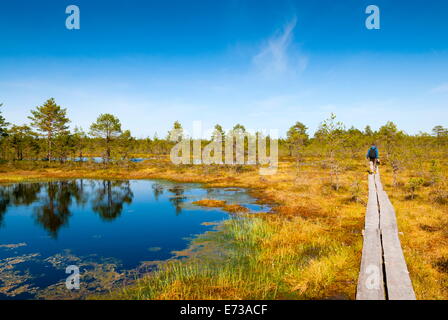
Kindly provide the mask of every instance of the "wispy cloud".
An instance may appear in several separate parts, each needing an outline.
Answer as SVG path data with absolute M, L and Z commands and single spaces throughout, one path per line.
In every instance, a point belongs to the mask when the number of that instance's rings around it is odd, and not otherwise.
M 300 53 L 298 49 L 293 46 L 294 33 L 297 23 L 297 19 L 295 16 L 290 22 L 285 25 L 282 29 L 277 31 L 275 35 L 266 41 L 259 52 L 253 57 L 253 62 L 259 72 L 260 72 L 265 76 L 270 78 L 274 77 L 283 76 L 289 74 L 296 74 L 301 72 L 307 67 L 308 61 L 307 57 Z
M 448 93 L 448 83 L 444 83 L 432 89 L 431 90 L 430 92 L 433 93 Z

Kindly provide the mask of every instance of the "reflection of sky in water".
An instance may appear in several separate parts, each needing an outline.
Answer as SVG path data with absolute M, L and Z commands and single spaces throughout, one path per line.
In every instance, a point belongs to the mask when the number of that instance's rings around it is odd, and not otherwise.
M 211 229 L 201 223 L 224 220 L 229 216 L 220 209 L 206 209 L 190 204 L 194 201 L 207 198 L 227 201 L 230 204 L 241 204 L 253 211 L 269 211 L 266 206 L 257 205 L 244 189 L 234 189 L 202 188 L 197 184 L 180 184 L 163 181 L 147 181 L 141 180 L 119 181 L 77 180 L 55 182 L 18 184 L 0 187 L 0 299 L 8 298 L 6 294 L 16 290 L 16 298 L 29 298 L 35 287 L 43 288 L 66 278 L 65 267 L 70 264 L 81 264 L 81 270 L 93 269 L 98 264 L 104 265 L 104 259 L 114 258 L 113 266 L 121 270 L 135 269 L 144 261 L 163 260 L 173 257 L 172 251 L 184 249 L 188 244 L 188 238 Z M 9 244 L 22 244 L 16 247 L 4 247 Z M 29 283 L 29 289 L 19 287 Z

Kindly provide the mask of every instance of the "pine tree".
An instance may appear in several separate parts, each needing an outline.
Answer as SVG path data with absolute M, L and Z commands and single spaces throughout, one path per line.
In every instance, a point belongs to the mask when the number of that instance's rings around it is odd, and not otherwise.
M 292 157 L 294 149 L 296 154 L 297 154 L 299 148 L 303 146 L 308 142 L 309 138 L 307 131 L 308 128 L 302 123 L 301 122 L 297 122 L 288 130 L 287 135 L 287 142 L 289 149 L 290 157 L 291 155 Z
M 13 125 L 10 130 L 8 139 L 10 147 L 14 150 L 15 158 L 17 160 L 21 160 L 25 159 L 24 154 L 28 153 L 29 156 L 32 153 L 37 153 L 39 147 L 37 141 L 36 143 L 37 134 L 34 133 L 28 125 L 19 126 Z
M 132 146 L 133 146 L 135 140 L 132 136 L 130 130 L 126 130 L 117 138 L 118 144 L 118 152 L 121 158 L 121 159 L 125 160 L 129 159 L 129 155 L 132 150 Z
M 102 114 L 97 118 L 96 122 L 91 125 L 90 129 L 90 133 L 93 137 L 100 138 L 104 140 L 106 146 L 105 155 L 106 162 L 109 162 L 111 157 L 111 146 L 113 141 L 122 133 L 121 124 L 119 119 L 113 115 L 109 114 Z
M 83 161 L 83 152 L 87 145 L 87 135 L 83 130 L 81 127 L 75 127 L 73 135 L 74 144 L 75 146 L 75 151 L 74 149 L 75 155 L 73 156 L 77 156 L 79 157 L 79 161 Z
M 364 130 L 364 134 L 369 137 L 373 136 L 374 134 L 374 133 L 371 127 L 369 126 L 371 125 L 367 125 Z
M 49 162 L 52 158 L 52 150 L 53 140 L 59 135 L 67 133 L 68 129 L 67 125 L 70 121 L 66 115 L 66 109 L 62 109 L 59 105 L 57 105 L 53 97 L 52 99 L 47 100 L 43 106 L 36 107 L 36 110 L 31 110 L 32 116 L 27 117 L 31 120 L 31 126 L 35 127 L 42 135 L 46 137 L 47 143 L 47 156 Z
M 6 129 L 9 124 L 10 123 L 7 123 L 5 119 L 2 115 L 0 110 L 0 137 L 5 136 L 7 135 L 6 130 Z M 2 104 L 0 104 L 0 108 L 4 105 Z
M 440 125 L 436 125 L 432 130 L 433 135 L 438 138 L 447 137 L 448 135 L 448 129 L 447 129 Z
M 216 124 L 214 128 L 214 130 L 212 134 L 211 140 L 217 140 L 218 137 L 220 141 L 223 141 L 225 136 L 225 133 L 221 125 L 217 124 Z
M 333 187 L 337 190 L 339 190 L 339 177 L 342 168 L 339 163 L 337 155 L 344 143 L 345 137 L 345 127 L 343 123 L 336 120 L 336 115 L 332 113 L 329 118 L 323 121 L 320 125 L 318 129 L 315 134 L 315 138 L 320 142 L 321 142 L 328 153 L 328 159 L 330 167 L 330 173 L 331 183 Z
M 171 141 L 169 140 L 178 142 L 181 141 L 184 136 L 183 128 L 179 121 L 175 121 L 173 125 L 173 129 L 168 132 L 167 140 L 169 141 Z

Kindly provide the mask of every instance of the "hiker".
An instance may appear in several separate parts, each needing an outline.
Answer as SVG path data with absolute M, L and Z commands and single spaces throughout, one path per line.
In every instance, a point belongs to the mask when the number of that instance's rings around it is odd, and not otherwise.
M 372 143 L 372 144 L 368 151 L 367 152 L 366 158 L 369 160 L 370 166 L 370 173 L 376 173 L 377 167 L 377 165 L 379 161 L 379 153 L 375 143 Z

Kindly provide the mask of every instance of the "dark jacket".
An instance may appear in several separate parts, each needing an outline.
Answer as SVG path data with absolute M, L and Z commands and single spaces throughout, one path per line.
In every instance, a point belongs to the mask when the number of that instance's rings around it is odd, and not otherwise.
M 378 150 L 376 146 L 373 146 L 369 148 L 366 155 L 367 158 L 371 158 L 369 154 L 370 154 L 370 150 L 373 149 L 375 153 L 375 157 L 373 158 L 377 159 L 379 158 L 379 154 Z

